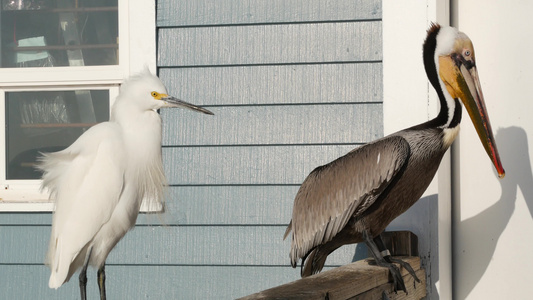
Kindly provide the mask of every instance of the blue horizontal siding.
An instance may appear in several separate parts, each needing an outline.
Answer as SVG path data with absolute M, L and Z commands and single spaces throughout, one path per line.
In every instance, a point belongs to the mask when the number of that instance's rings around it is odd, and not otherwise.
M 163 156 L 168 165 L 177 167 L 167 168 L 168 181 L 172 185 L 236 185 L 267 184 L 271 185 L 288 184 L 301 184 L 305 178 L 316 166 L 325 164 L 346 153 L 355 146 L 350 145 L 316 146 L 292 146 L 227 147 L 208 147 L 188 148 L 172 147 L 163 149 Z M 193 174 L 190 170 L 196 170 Z
M 173 146 L 254 145 L 323 144 L 330 144 L 363 143 L 381 136 L 383 131 L 382 118 L 382 103 L 364 103 L 362 104 L 313 105 L 237 106 L 229 106 L 209 108 L 216 116 L 206 116 L 186 110 L 173 110 L 167 109 L 162 111 L 163 123 L 163 143 L 164 147 Z
M 382 57 L 381 37 L 381 22 L 377 21 L 367 22 L 294 24 L 244 26 L 173 28 L 159 29 L 158 42 L 159 46 L 158 65 L 163 67 L 172 66 L 211 66 L 238 65 L 324 63 L 368 61 L 381 61 Z
M 200 26 L 213 26 L 243 24 L 297 23 L 302 22 L 320 22 L 382 19 L 382 8 L 381 1 L 353 0 L 324 1 L 318 0 L 272 0 L 240 1 L 236 2 L 232 0 L 175 0 L 173 1 L 159 1 L 157 14 L 158 18 L 157 23 L 159 27 Z
M 288 267 L 255 267 L 237 266 L 233 267 L 219 266 L 185 266 L 131 265 L 125 266 L 107 265 L 106 270 L 107 299 L 234 299 L 299 278 L 299 271 Z M 3 299 L 31 300 L 40 299 L 79 299 L 79 292 L 77 275 L 68 283 L 57 290 L 48 288 L 49 269 L 43 265 L 0 265 L 2 278 L 0 282 L 0 289 Z M 98 299 L 98 287 L 96 281 L 96 271 L 90 268 L 87 273 L 88 280 L 87 289 L 87 299 Z
M 282 237 L 291 216 L 293 200 L 299 185 L 311 170 L 336 158 L 361 144 L 382 136 L 382 68 L 381 1 L 371 0 L 311 1 L 305 0 L 240 1 L 238 5 L 232 0 L 166 0 L 157 2 L 158 46 L 157 59 L 160 77 L 173 96 L 210 108 L 216 116 L 208 116 L 180 110 L 162 110 L 164 167 L 171 185 L 167 191 L 166 213 L 162 216 L 143 214 L 139 216 L 137 227 L 126 235 L 109 257 L 107 271 L 108 299 L 233 299 L 297 279 L 300 271 L 290 268 L 288 256 L 290 239 L 284 241 Z M 48 213 L 1 213 L 0 219 L 0 289 L 6 299 L 75 299 L 79 297 L 77 277 L 56 291 L 47 287 L 49 271 L 42 263 L 46 251 L 52 215 Z M 327 260 L 328 269 L 366 256 L 366 249 L 353 245 L 340 248 Z M 92 269 L 89 273 L 89 298 L 97 298 L 96 274 Z
M 171 94 L 181 99 L 187 100 L 200 105 L 216 106 L 225 105 L 253 105 L 343 103 L 360 103 L 369 102 L 382 103 L 383 98 L 382 85 L 382 63 L 378 62 L 370 63 L 314 64 L 288 65 L 246 66 L 189 68 L 164 67 L 159 69 L 159 75 Z
M 268 226 L 166 226 L 145 226 L 141 225 L 133 229 L 115 248 L 106 262 L 113 265 L 171 265 L 182 266 L 186 265 L 209 266 L 290 266 L 289 255 L 290 239 L 282 240 L 286 225 Z M 29 230 L 24 226 L 2 226 L 0 233 L 0 238 L 11 245 L 0 258 L 0 264 L 27 264 L 38 265 L 43 264 L 44 256 L 48 245 L 50 226 L 35 226 Z M 352 262 L 355 252 L 355 245 L 340 248 L 328 258 L 327 265 L 340 265 Z

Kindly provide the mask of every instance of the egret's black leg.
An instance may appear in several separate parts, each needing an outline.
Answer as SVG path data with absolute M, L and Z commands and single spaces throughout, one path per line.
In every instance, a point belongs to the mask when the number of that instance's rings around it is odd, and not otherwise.
M 395 293 L 398 290 L 403 290 L 407 295 L 407 292 L 403 278 L 401 275 L 400 271 L 393 263 L 389 262 L 384 259 L 382 254 L 379 250 L 376 244 L 368 232 L 364 231 L 363 234 L 365 241 L 365 243 L 369 249 L 373 256 L 378 266 L 387 267 L 392 275 L 394 289 Z
M 98 269 L 97 275 L 98 283 L 100 294 L 100 299 L 102 300 L 106 300 L 105 281 L 105 263 L 103 264 L 101 268 Z
M 81 300 L 86 300 L 86 290 L 87 278 L 86 273 L 89 262 L 92 249 L 93 248 L 91 248 L 88 253 L 85 260 L 84 264 L 80 272 L 79 279 L 80 292 L 81 296 Z
M 87 279 L 86 275 L 87 265 L 84 265 L 84 266 L 81 271 L 79 277 L 79 284 L 80 288 L 81 300 L 86 300 L 86 289 Z
M 421 282 L 419 278 L 417 276 L 414 270 L 410 265 L 410 264 L 399 259 L 397 259 L 393 258 L 388 250 L 385 246 L 383 241 L 381 235 L 379 235 L 373 239 L 377 246 L 379 251 L 382 253 L 385 260 L 390 263 L 397 263 L 401 265 L 402 267 L 406 269 L 415 280 L 415 281 L 419 283 Z

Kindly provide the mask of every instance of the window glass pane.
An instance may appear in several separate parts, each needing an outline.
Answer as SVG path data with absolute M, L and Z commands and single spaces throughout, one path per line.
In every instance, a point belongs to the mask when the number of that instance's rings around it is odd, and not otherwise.
M 73 66 L 118 65 L 118 13 L 117 0 L 2 0 L 1 5 L 0 23 L 1 29 L 1 67 L 38 67 Z
M 52 152 L 61 150 L 67 147 L 92 125 L 109 119 L 109 90 L 81 90 L 77 91 L 47 91 L 25 92 L 6 92 L 6 118 L 7 122 L 6 133 L 7 179 L 39 179 L 41 175 L 34 167 L 39 152 Z

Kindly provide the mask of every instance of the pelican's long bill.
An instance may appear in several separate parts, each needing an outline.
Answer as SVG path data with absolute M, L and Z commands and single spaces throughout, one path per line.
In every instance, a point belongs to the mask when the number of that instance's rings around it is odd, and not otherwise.
M 160 99 L 164 101 L 167 103 L 166 107 L 176 107 L 189 109 L 195 111 L 200 112 L 211 115 L 215 115 L 212 112 L 206 109 L 187 102 L 171 96 L 167 96 Z
M 501 179 L 506 175 L 502 165 L 492 131 L 483 96 L 475 62 L 475 58 L 473 46 L 469 39 L 466 37 L 457 41 L 452 54 L 447 56 L 440 56 L 439 61 L 441 68 L 439 71 L 440 75 L 452 97 L 461 99 L 475 127 L 479 137 L 486 151 L 493 163 Z

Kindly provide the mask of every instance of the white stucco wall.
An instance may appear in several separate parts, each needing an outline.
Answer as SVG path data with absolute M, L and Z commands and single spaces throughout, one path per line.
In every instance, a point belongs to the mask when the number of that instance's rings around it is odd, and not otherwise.
M 533 55 L 533 27 L 530 20 L 533 9 L 533 2 L 516 0 L 504 1 L 489 0 L 480 5 L 479 1 L 454 1 L 452 3 L 452 23 L 470 37 L 474 44 L 480 80 L 502 162 L 507 174 L 503 180 L 498 179 L 491 163 L 484 151 L 472 125 L 465 117 L 459 139 L 455 144 L 453 155 L 454 185 L 453 235 L 454 239 L 453 264 L 454 299 L 524 299 L 531 282 L 531 273 L 533 262 L 529 257 L 533 244 L 533 178 L 530 157 L 533 152 L 528 136 L 533 133 Z
M 449 15 L 449 1 L 437 0 L 384 0 L 383 5 L 383 19 L 384 129 L 385 135 L 426 121 L 435 117 L 439 108 L 438 99 L 425 74 L 422 56 L 422 45 L 431 22 L 438 22 L 443 25 L 448 25 Z M 429 299 L 451 299 L 452 288 L 451 253 L 451 200 L 450 157 L 448 153 L 442 161 L 441 166 L 433 181 L 421 199 L 410 209 L 391 223 L 387 230 L 410 230 L 419 237 L 419 250 L 428 278 L 428 291 Z

